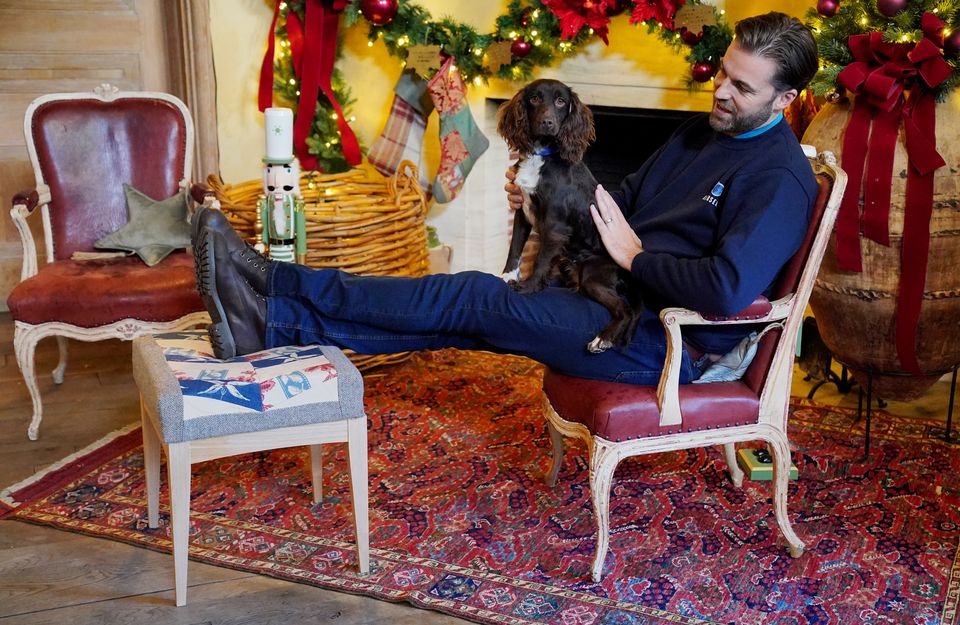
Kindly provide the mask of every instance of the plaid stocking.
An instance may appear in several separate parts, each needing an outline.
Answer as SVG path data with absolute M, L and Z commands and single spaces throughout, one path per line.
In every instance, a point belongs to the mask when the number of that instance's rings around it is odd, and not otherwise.
M 432 189 L 437 202 L 444 203 L 452 201 L 459 192 L 476 159 L 488 148 L 489 142 L 477 127 L 468 105 L 463 81 L 458 71 L 451 71 L 454 59 L 450 56 L 428 84 L 428 90 L 440 117 L 441 162 Z
M 426 189 L 426 177 L 423 170 L 421 153 L 427 118 L 433 109 L 433 103 L 426 93 L 427 83 L 410 69 L 402 73 L 394 90 L 395 94 L 390 113 L 381 135 L 374 143 L 367 154 L 368 160 L 378 171 L 386 176 L 394 175 L 402 161 L 409 160 L 417 166 L 421 185 Z

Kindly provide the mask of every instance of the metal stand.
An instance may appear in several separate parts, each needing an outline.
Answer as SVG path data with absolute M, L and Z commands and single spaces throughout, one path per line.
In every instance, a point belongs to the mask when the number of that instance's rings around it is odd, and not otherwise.
M 832 358 L 828 363 L 826 375 L 825 379 L 819 381 L 812 387 L 807 396 L 807 400 L 813 400 L 815 393 L 824 385 L 828 383 L 832 383 L 836 386 L 839 393 L 844 394 L 848 393 L 857 382 L 853 377 L 849 375 L 847 367 L 841 364 L 841 372 L 839 376 L 832 370 Z M 809 381 L 813 378 L 806 376 L 803 380 Z
M 947 416 L 943 440 L 952 444 L 960 441 L 960 437 L 955 436 L 952 424 L 958 373 L 959 365 L 952 369 L 951 383 Z M 869 455 L 872 408 L 873 399 L 872 395 L 873 371 L 863 370 L 867 374 L 865 439 L 864 450 L 864 460 Z M 864 391 L 861 386 L 858 395 L 857 423 L 863 415 L 863 405 Z M 878 397 L 877 402 L 879 407 L 885 407 L 885 402 Z M 844 374 L 847 369 L 844 365 Z M 948 373 L 944 370 L 943 374 Z M 893 375 L 889 373 L 885 375 Z
M 950 393 L 944 440 L 949 443 L 954 443 L 960 441 L 957 437 L 954 436 L 952 425 L 954 402 L 956 394 L 956 390 L 958 373 L 958 369 L 956 366 L 952 372 Z

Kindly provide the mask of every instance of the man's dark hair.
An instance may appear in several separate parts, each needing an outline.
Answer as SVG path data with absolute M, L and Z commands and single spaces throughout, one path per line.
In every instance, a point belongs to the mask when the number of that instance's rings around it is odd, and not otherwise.
M 749 53 L 774 60 L 778 68 L 773 80 L 773 85 L 779 93 L 792 89 L 801 90 L 812 80 L 818 69 L 818 54 L 817 45 L 809 29 L 797 19 L 780 12 L 771 12 L 766 14 L 743 19 L 736 23 L 734 44 Z

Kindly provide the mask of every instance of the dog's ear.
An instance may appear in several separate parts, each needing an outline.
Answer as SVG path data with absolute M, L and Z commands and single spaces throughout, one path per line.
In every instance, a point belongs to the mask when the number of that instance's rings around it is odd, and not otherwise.
M 555 143 L 560 153 L 561 158 L 571 162 L 581 161 L 588 147 L 595 139 L 595 130 L 592 112 L 587 106 L 582 103 L 576 93 L 571 90 L 569 96 L 569 113 L 564 120 Z
M 511 100 L 503 104 L 498 111 L 498 132 L 507 143 L 511 150 L 524 154 L 531 152 L 533 148 L 531 131 L 530 132 L 525 100 L 525 90 L 521 89 Z

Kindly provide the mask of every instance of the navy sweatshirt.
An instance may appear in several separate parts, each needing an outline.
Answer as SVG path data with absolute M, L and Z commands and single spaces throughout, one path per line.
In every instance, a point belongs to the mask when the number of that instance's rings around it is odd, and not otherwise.
M 634 257 L 631 274 L 639 282 L 646 306 L 655 311 L 667 306 L 680 306 L 706 313 L 730 315 L 742 310 L 761 294 L 767 294 L 783 266 L 801 245 L 818 190 L 812 170 L 788 123 L 783 120 L 759 135 L 737 139 L 711 130 L 707 114 L 690 119 L 636 172 L 625 178 L 619 189 L 611 194 L 642 242 L 644 252 Z M 706 329 L 689 328 L 684 337 L 706 352 L 725 353 L 745 335 L 744 326 Z

